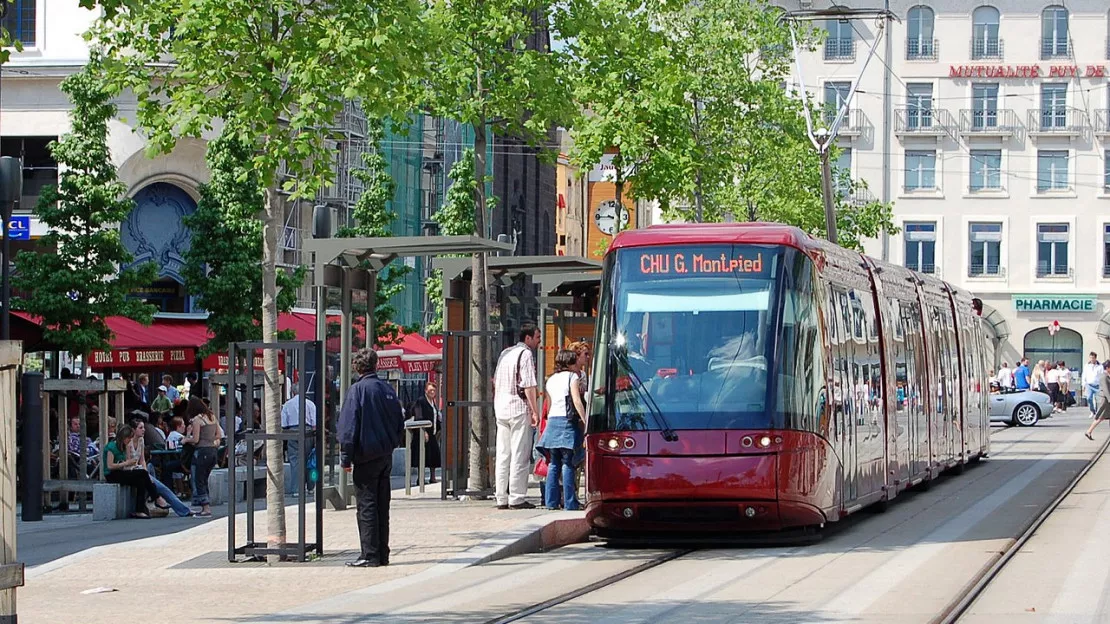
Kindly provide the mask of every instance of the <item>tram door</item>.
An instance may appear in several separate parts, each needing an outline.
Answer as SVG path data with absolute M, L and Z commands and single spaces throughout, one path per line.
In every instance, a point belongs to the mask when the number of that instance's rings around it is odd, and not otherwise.
M 843 505 L 858 498 L 858 464 L 855 407 L 853 403 L 851 379 L 852 325 L 851 305 L 847 293 L 843 290 L 833 287 L 830 291 L 830 306 L 829 311 L 830 347 L 833 361 L 832 376 L 832 395 L 834 408 L 833 425 L 843 469 Z
M 924 473 L 930 467 L 929 425 L 930 419 L 926 408 L 925 393 L 929 391 L 925 368 L 926 361 L 924 355 L 924 332 L 919 304 L 915 302 L 903 302 L 900 307 L 905 335 L 906 361 L 906 385 L 904 393 L 906 400 L 909 424 L 910 477 Z

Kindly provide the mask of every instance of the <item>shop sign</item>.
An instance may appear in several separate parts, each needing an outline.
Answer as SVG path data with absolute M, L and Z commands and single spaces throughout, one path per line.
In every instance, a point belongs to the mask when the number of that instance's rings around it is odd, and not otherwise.
M 229 367 L 229 357 L 227 353 L 218 353 L 207 356 L 202 362 L 202 370 L 214 371 L 218 374 L 227 374 Z M 255 371 L 260 371 L 264 370 L 264 360 L 260 351 L 254 355 L 252 364 Z M 284 353 L 279 353 L 279 369 L 284 370 Z M 245 371 L 240 371 L 240 374 L 245 374 Z
M 1075 312 L 1079 313 L 1094 312 L 1096 307 L 1096 295 L 1012 295 L 1012 301 L 1016 312 Z
M 192 364 L 196 358 L 195 348 L 183 348 L 149 349 L 142 349 L 116 349 L 108 351 L 94 350 L 91 354 L 91 363 L 93 367 L 100 368 L 125 367 L 139 368 L 146 367 L 153 369 L 163 366 L 174 366 Z
M 1045 78 L 1051 79 L 1066 78 L 1102 78 L 1110 76 L 1110 70 L 1104 65 L 1059 65 L 1043 66 L 1035 65 L 950 65 L 949 78 L 995 78 L 999 79 L 1008 78 L 1040 79 Z

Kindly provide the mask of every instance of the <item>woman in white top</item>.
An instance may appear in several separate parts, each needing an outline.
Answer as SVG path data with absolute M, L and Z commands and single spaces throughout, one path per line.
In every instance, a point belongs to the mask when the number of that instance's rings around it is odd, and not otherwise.
M 555 361 L 556 373 L 549 377 L 545 385 L 546 399 L 550 406 L 545 429 L 536 448 L 548 459 L 548 472 L 545 485 L 545 500 L 549 509 L 557 509 L 561 497 L 565 510 L 576 510 L 580 508 L 577 498 L 577 487 L 575 481 L 574 455 L 582 443 L 584 435 L 583 419 L 585 411 L 579 373 L 577 369 L 578 355 L 573 350 L 563 349 L 558 352 Z M 563 489 L 560 497 L 560 484 Z
M 1061 411 L 1060 407 L 1062 402 L 1062 398 L 1060 390 L 1060 371 L 1058 366 L 1050 362 L 1045 374 L 1045 378 L 1049 393 L 1054 406 L 1053 413 Z

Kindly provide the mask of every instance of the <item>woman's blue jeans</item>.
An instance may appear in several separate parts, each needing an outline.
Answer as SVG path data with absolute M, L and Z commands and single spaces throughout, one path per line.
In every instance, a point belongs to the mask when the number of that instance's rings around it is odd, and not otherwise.
M 186 505 L 175 495 L 171 489 L 164 484 L 155 476 L 153 466 L 148 463 L 148 469 L 153 483 L 158 494 L 169 503 L 174 512 L 180 517 L 184 517 L 191 514 L 190 508 Z
M 549 451 L 551 456 L 548 467 L 548 472 L 545 482 L 545 500 L 547 507 L 553 509 L 558 507 L 561 498 L 565 510 L 576 510 L 580 508 L 577 498 L 577 489 L 575 481 L 574 450 L 565 448 L 554 448 Z M 562 489 L 562 494 L 560 497 L 560 484 Z

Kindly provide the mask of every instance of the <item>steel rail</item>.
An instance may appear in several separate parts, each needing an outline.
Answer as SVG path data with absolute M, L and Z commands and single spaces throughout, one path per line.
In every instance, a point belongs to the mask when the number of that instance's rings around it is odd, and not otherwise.
M 488 620 L 483 624 L 508 624 L 512 623 L 612 585 L 623 580 L 684 556 L 694 551 L 694 549 L 686 549 L 669 552 L 629 569 L 550 599 L 524 608 L 513 613 Z
M 1007 548 L 999 554 L 989 566 L 985 566 L 975 578 L 967 585 L 965 590 L 936 617 L 932 620 L 932 624 L 954 624 L 965 614 L 1009 562 L 1024 546 L 1047 520 L 1048 518 L 1073 491 L 1078 484 L 1102 457 L 1110 445 L 1110 437 L 1108 437 L 1080 471 L 1075 475 L 1064 490 L 1060 492 Z

